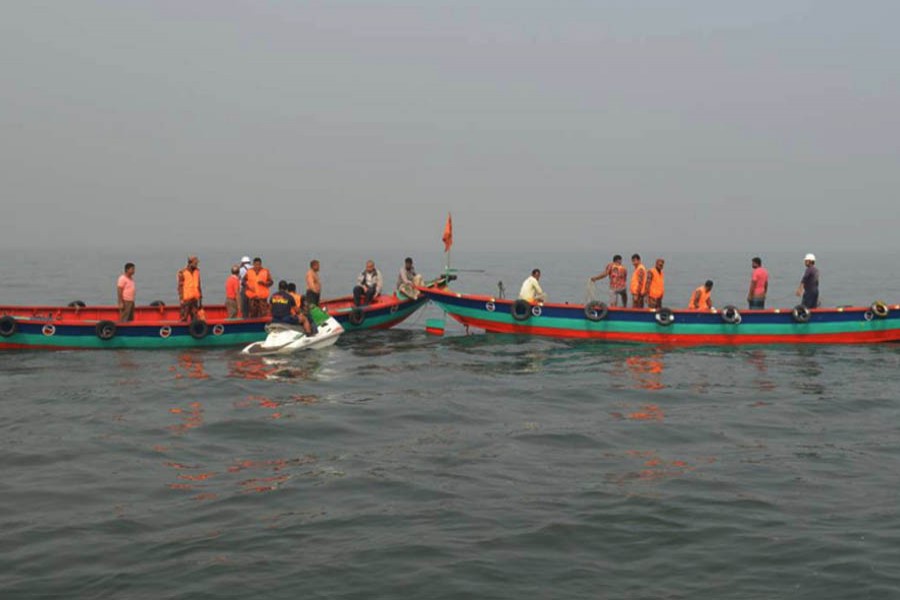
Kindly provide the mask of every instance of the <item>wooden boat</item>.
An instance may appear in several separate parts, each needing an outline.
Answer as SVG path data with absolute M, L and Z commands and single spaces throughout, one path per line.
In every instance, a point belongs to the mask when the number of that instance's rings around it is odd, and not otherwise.
M 271 318 L 229 319 L 224 305 L 204 305 L 205 319 L 190 322 L 180 321 L 179 306 L 135 306 L 135 320 L 126 323 L 118 322 L 119 312 L 116 306 L 78 306 L 0 306 L 0 349 L 150 349 L 243 346 L 266 338 L 265 326 Z M 378 296 L 370 305 L 353 307 L 352 296 L 323 301 L 321 307 L 349 332 L 362 330 L 391 328 L 406 319 L 428 301 L 424 294 L 414 299 L 398 294 Z M 442 276 L 422 289 L 438 289 L 446 284 Z
M 398 292 L 390 295 L 382 294 L 373 299 L 372 303 L 356 307 L 351 296 L 340 297 L 323 301 L 321 305 L 329 315 L 334 317 L 347 332 L 374 329 L 385 329 L 393 327 L 406 319 L 426 304 L 429 298 L 421 294 L 416 298 L 410 298 Z M 441 289 L 446 286 L 447 276 L 441 276 L 418 289 Z M 450 274 L 451 279 L 456 277 Z
M 421 288 L 421 292 L 461 324 L 490 332 L 605 341 L 681 345 L 803 344 L 868 343 L 900 341 L 900 305 L 888 305 L 879 300 L 868 307 L 845 307 L 822 309 L 808 309 L 800 305 L 792 309 L 740 310 L 733 306 L 703 311 L 661 309 L 657 310 L 607 307 L 602 301 L 584 304 L 530 303 L 520 300 L 505 300 L 487 296 L 462 294 L 447 290 Z
M 126 323 L 118 322 L 119 310 L 114 306 L 69 306 L 65 307 L 43 306 L 0 306 L 0 349 L 139 349 L 162 348 L 211 347 L 248 344 L 266 337 L 264 326 L 269 322 L 268 318 L 228 320 L 224 305 L 204 306 L 205 320 L 181 321 L 179 306 L 135 306 L 135 320 Z

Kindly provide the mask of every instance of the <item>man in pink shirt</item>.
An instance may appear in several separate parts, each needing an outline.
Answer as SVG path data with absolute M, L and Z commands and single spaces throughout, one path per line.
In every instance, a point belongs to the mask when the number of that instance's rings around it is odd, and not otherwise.
M 119 310 L 119 319 L 122 323 L 134 320 L 135 294 L 135 284 L 133 278 L 135 270 L 135 265 L 129 262 L 124 265 L 124 273 L 119 276 L 117 283 L 117 303 Z
M 231 275 L 226 279 L 225 288 L 225 305 L 228 319 L 232 319 L 237 318 L 238 310 L 238 297 L 241 284 L 239 276 L 240 270 L 240 265 L 233 265 L 231 269 Z
M 750 285 L 747 298 L 749 309 L 764 309 L 768 286 L 768 272 L 763 266 L 759 257 L 752 258 L 752 273 Z

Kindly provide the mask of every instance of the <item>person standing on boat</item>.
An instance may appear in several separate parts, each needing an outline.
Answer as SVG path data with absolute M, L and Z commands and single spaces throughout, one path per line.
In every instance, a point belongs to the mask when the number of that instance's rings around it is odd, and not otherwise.
M 240 277 L 239 278 L 240 268 L 239 264 L 231 266 L 231 273 L 226 280 L 225 287 L 225 296 L 226 318 L 233 319 L 237 318 L 238 314 L 239 297 L 241 292 Z
M 754 257 L 752 260 L 752 273 L 750 285 L 747 298 L 749 309 L 764 309 L 768 286 L 768 274 L 767 269 L 763 267 L 760 257 Z
M 663 270 L 665 262 L 662 258 L 656 259 L 654 268 L 650 269 L 647 274 L 647 280 L 645 288 L 645 293 L 647 297 L 648 308 L 661 308 L 665 290 L 665 284 Z
M 319 260 L 313 259 L 306 274 L 306 300 L 309 305 L 319 305 L 321 297 L 321 284 L 319 276 L 320 264 Z
M 416 273 L 412 258 L 408 257 L 404 260 L 404 265 L 400 270 L 396 285 L 396 290 L 411 299 L 417 299 L 419 296 L 419 292 L 416 288 L 417 285 L 422 285 L 422 277 Z
M 707 280 L 704 285 L 699 287 L 692 293 L 688 308 L 695 311 L 707 310 L 711 310 L 713 306 L 711 298 L 711 291 L 713 287 L 713 280 Z
M 178 272 L 177 278 L 178 282 L 178 292 L 181 310 L 180 318 L 183 321 L 193 320 L 196 316 L 202 305 L 202 291 L 198 257 L 194 256 L 189 256 L 186 267 Z
M 802 296 L 802 304 L 810 309 L 818 307 L 819 303 L 819 271 L 815 265 L 816 259 L 815 254 L 806 254 L 804 261 L 806 268 L 796 292 L 796 296 Z
M 117 303 L 119 310 L 119 321 L 124 322 L 134 321 L 135 291 L 135 284 L 133 278 L 135 271 L 135 267 L 134 263 L 129 262 L 124 265 L 124 272 L 119 277 L 117 283 Z
M 642 264 L 640 254 L 632 254 L 632 262 L 634 269 L 630 284 L 630 288 L 632 295 L 632 304 L 633 308 L 643 308 L 645 303 L 645 294 L 647 271 L 646 267 Z
M 539 284 L 539 280 L 542 272 L 538 269 L 533 269 L 530 276 L 524 281 L 520 289 L 519 298 L 530 303 L 543 302 L 546 300 L 546 295 Z
M 249 318 L 250 312 L 250 306 L 249 297 L 247 294 L 246 282 L 245 278 L 246 274 L 252 267 L 252 263 L 249 256 L 244 256 L 241 260 L 240 268 L 238 276 L 241 283 L 240 294 L 240 310 L 242 318 Z
M 354 306 L 359 306 L 364 303 L 362 301 L 364 298 L 366 304 L 370 304 L 374 298 L 381 294 L 383 282 L 382 276 L 372 260 L 367 260 L 365 270 L 357 277 L 357 284 L 353 289 Z
M 609 306 L 620 306 L 619 301 L 621 298 L 621 307 L 627 307 L 627 268 L 622 263 L 622 256 L 617 254 L 613 258 L 611 262 L 607 264 L 603 272 L 590 278 L 592 283 L 604 278 L 609 277 Z
M 261 258 L 255 257 L 253 260 L 253 267 L 247 271 L 246 278 L 247 295 L 250 301 L 250 318 L 257 318 L 269 316 L 269 288 L 274 284 L 269 270 L 263 267 Z

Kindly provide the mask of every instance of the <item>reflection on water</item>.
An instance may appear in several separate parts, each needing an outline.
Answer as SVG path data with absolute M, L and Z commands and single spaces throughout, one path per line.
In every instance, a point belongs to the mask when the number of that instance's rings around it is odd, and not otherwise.
M 664 364 L 661 352 L 654 352 L 648 355 L 633 355 L 625 359 L 625 364 L 631 376 L 635 386 L 640 389 L 649 390 L 660 390 L 665 388 L 663 381 Z
M 268 357 L 244 357 L 231 360 L 228 364 L 228 376 L 241 379 L 252 380 L 291 380 L 295 379 L 304 380 L 312 380 L 323 366 L 324 360 L 320 352 L 311 351 L 300 355 L 276 358 Z
M 179 353 L 177 364 L 170 367 L 170 371 L 175 373 L 175 379 L 181 379 L 185 377 L 192 379 L 208 379 L 209 376 L 205 369 L 203 351 L 187 351 Z

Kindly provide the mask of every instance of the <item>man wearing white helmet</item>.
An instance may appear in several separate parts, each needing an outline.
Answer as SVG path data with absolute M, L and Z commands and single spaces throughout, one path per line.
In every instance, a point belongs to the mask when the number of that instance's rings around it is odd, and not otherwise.
M 816 259 L 815 254 L 806 254 L 804 261 L 806 268 L 796 292 L 796 296 L 802 296 L 802 304 L 810 309 L 818 307 L 819 303 L 819 272 L 815 265 Z
M 243 256 L 241 260 L 239 272 L 238 276 L 241 282 L 240 297 L 241 316 L 244 318 L 249 318 L 250 309 L 249 308 L 249 299 L 246 294 L 246 281 L 245 277 L 247 272 L 252 266 L 252 262 L 249 256 Z

